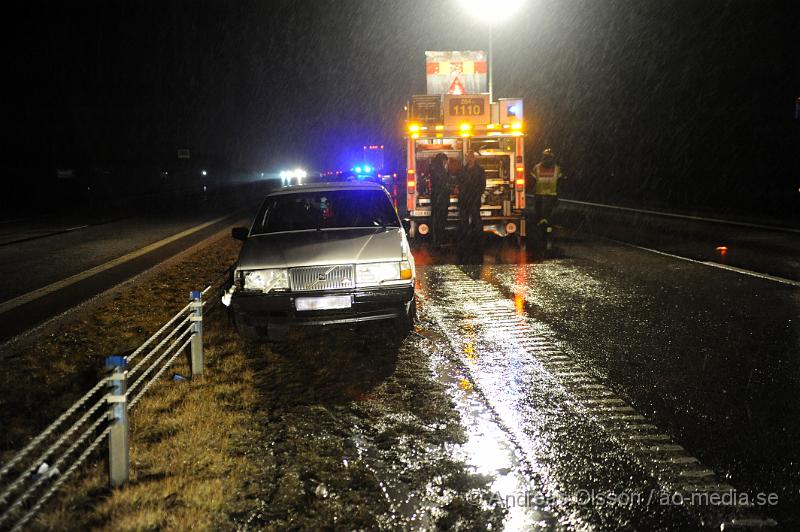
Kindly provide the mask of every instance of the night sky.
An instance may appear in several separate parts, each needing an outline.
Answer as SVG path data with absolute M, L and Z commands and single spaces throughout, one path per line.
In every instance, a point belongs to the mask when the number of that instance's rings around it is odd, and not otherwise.
M 58 167 L 114 169 L 108 176 L 152 175 L 175 164 L 177 147 L 191 147 L 193 163 L 214 168 L 219 172 L 275 170 L 292 163 L 323 171 L 352 164 L 364 143 L 384 143 L 399 160 L 403 107 L 410 94 L 425 92 L 424 50 L 487 49 L 488 27 L 455 0 L 434 1 L 172 2 L 91 2 L 26 4 L 5 18 L 7 149 L 3 162 L 6 186 L 45 187 Z M 569 196 L 631 204 L 793 213 L 800 196 L 800 123 L 795 117 L 795 100 L 800 94 L 798 39 L 800 1 L 549 1 L 531 0 L 521 12 L 495 29 L 494 97 L 525 97 L 529 165 L 546 145 L 553 147 L 571 179 L 566 190 Z

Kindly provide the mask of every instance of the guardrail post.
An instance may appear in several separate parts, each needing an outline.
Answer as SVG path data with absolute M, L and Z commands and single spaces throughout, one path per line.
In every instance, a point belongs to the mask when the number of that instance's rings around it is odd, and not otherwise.
M 113 487 L 120 487 L 128 481 L 129 475 L 129 451 L 128 438 L 129 434 L 127 404 L 127 362 L 124 356 L 110 356 L 105 358 L 105 366 L 109 374 L 108 414 L 111 421 L 111 429 L 108 436 L 109 448 L 108 458 L 109 462 L 109 484 Z
M 190 295 L 192 300 L 190 304 L 191 305 L 192 313 L 190 320 L 193 324 L 193 334 L 191 340 L 191 369 L 193 377 L 198 376 L 203 374 L 204 364 L 204 359 L 202 333 L 203 310 L 202 293 L 199 291 L 192 291 Z

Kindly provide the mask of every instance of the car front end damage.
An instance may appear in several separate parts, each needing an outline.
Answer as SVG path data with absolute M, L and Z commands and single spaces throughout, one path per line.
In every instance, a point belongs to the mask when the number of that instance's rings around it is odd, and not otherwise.
M 233 283 L 223 296 L 223 301 L 230 309 L 237 328 L 248 337 L 284 338 L 289 327 L 346 324 L 383 320 L 393 320 L 400 323 L 410 322 L 415 312 L 413 264 L 407 261 L 361 264 L 331 265 L 282 269 L 248 270 L 235 270 Z

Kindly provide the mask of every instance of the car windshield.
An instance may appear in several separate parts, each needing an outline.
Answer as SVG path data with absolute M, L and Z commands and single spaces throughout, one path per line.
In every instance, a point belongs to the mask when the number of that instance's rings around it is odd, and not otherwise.
M 252 233 L 257 234 L 323 229 L 367 227 L 399 227 L 399 221 L 393 206 L 386 194 L 380 190 L 335 190 L 331 191 L 302 192 L 275 195 L 266 200 L 257 217 Z

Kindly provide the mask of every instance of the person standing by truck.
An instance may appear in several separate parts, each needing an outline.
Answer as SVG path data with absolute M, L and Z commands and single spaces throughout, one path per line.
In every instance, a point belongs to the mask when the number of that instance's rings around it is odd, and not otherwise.
M 467 158 L 467 164 L 461 171 L 458 178 L 459 196 L 458 200 L 459 210 L 459 218 L 462 235 L 465 238 L 480 236 L 483 230 L 480 213 L 480 208 L 483 194 L 486 188 L 485 170 L 478 164 L 475 152 L 470 152 Z
M 447 219 L 450 196 L 450 177 L 446 165 L 448 158 L 444 153 L 438 153 L 431 162 L 429 173 L 430 182 L 431 204 L 431 224 L 432 240 L 434 245 L 440 245 L 444 242 L 445 230 Z
M 550 218 L 558 200 L 557 189 L 559 180 L 564 178 L 560 168 L 556 163 L 554 152 L 551 148 L 547 148 L 543 151 L 541 161 L 535 165 L 531 173 L 534 183 L 534 219 L 537 225 L 544 224 L 550 226 Z

